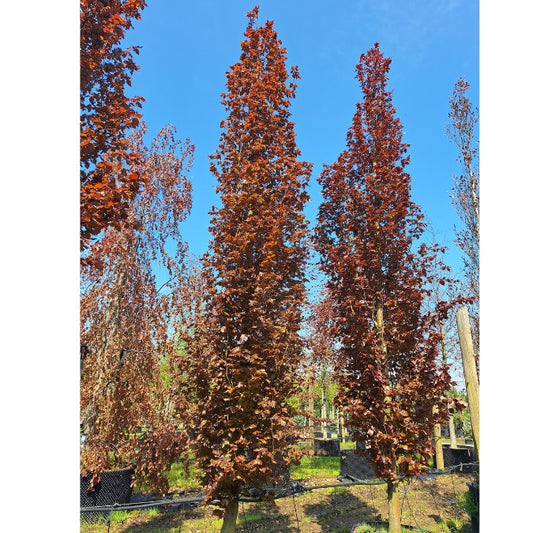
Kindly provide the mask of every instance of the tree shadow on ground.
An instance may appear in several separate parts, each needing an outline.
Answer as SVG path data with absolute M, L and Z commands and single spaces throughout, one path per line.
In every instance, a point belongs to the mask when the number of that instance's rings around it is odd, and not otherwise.
M 210 507 L 201 507 L 196 509 L 180 510 L 159 509 L 156 515 L 149 517 L 145 516 L 136 520 L 125 520 L 123 524 L 112 524 L 110 532 L 133 533 L 154 532 L 173 532 L 188 531 L 192 525 L 194 531 L 218 532 L 221 524 L 215 525 L 217 518 Z M 236 532 L 271 533 L 295 533 L 299 531 L 298 527 L 291 523 L 291 517 L 281 514 L 275 502 L 259 502 L 253 503 L 239 504 L 239 512 L 237 522 Z
M 354 525 L 364 523 L 371 523 L 381 520 L 381 516 L 378 511 L 359 498 L 354 495 L 346 488 L 339 488 L 329 494 L 325 495 L 321 502 L 304 505 L 304 511 L 308 517 L 314 518 L 321 528 L 322 532 L 343 532 L 350 533 Z
M 301 531 L 298 526 L 290 516 L 281 513 L 278 505 L 279 501 L 267 501 L 252 503 L 241 504 L 239 508 L 239 513 L 238 524 L 236 530 L 237 532 L 270 533 L 296 533 Z
M 472 531 L 471 522 L 468 520 L 465 524 L 460 520 L 454 523 L 454 522 L 449 520 L 445 520 L 439 515 L 431 514 L 427 517 L 434 520 L 436 524 L 440 527 L 442 531 L 449 531 L 455 533 L 471 533 Z
M 201 518 L 204 515 L 199 511 L 195 510 L 183 511 L 172 511 L 159 509 L 155 515 L 149 517 L 145 516 L 137 519 L 129 519 L 117 529 L 111 528 L 111 532 L 115 531 L 123 533 L 166 532 L 181 531 L 183 521 L 187 519 Z

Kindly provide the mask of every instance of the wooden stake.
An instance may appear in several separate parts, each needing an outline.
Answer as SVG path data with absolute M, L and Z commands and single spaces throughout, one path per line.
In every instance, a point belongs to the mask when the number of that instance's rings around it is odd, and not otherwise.
M 454 420 L 453 415 L 450 415 L 448 422 L 449 427 L 450 441 L 450 448 L 452 449 L 456 449 L 458 448 L 457 444 L 457 440 L 455 430 L 455 424 Z
M 341 438 L 341 442 L 344 443 L 346 442 L 346 435 L 345 430 L 344 417 L 341 415 L 339 418 L 340 434 Z
M 436 465 L 435 465 L 438 470 L 444 470 L 444 463 L 442 442 L 442 438 L 441 425 L 439 424 L 435 424 L 434 427 L 435 456 L 436 460 Z M 437 406 L 434 406 L 433 410 L 435 413 L 438 409 Z
M 313 389 L 314 387 L 314 383 L 311 377 L 309 381 L 308 398 L 308 409 L 310 416 L 308 420 L 309 430 L 309 435 L 312 440 L 314 437 L 314 421 L 312 417 L 314 416 L 314 393 Z
M 324 384 L 322 388 L 321 407 L 321 415 L 322 419 L 326 419 L 327 417 L 326 406 L 326 395 L 325 386 Z M 324 439 L 327 438 L 327 426 L 325 421 L 323 421 L 321 425 L 322 427 L 322 436 Z
M 466 306 L 462 306 L 457 312 L 456 317 L 459 335 L 464 374 L 471 420 L 472 429 L 474 444 L 478 459 L 480 461 L 480 444 L 479 421 L 479 389 L 476 366 L 474 356 L 474 352 L 468 313 Z

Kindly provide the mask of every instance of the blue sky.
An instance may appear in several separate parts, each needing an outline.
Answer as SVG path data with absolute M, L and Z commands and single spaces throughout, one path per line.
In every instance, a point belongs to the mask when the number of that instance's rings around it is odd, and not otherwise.
M 404 141 L 410 144 L 412 194 L 433 227 L 438 241 L 449 246 L 448 261 L 455 270 L 461 269 L 460 253 L 454 244 L 454 224 L 460 223 L 449 198 L 453 173 L 457 171 L 456 150 L 445 135 L 449 97 L 458 78 L 463 77 L 471 83 L 470 97 L 477 106 L 479 85 L 478 4 L 469 0 L 349 1 L 344 0 L 326 3 L 320 1 L 236 0 L 224 2 L 209 0 L 183 2 L 160 0 L 149 3 L 141 18 L 127 36 L 127 43 L 143 46 L 136 62 L 142 68 L 134 75 L 131 94 L 144 96 L 143 114 L 150 138 L 167 122 L 176 125 L 180 137 L 191 139 L 196 148 L 194 165 L 189 176 L 193 185 L 193 211 L 181 228 L 193 254 L 200 255 L 206 251 L 210 236 L 208 232 L 210 207 L 219 202 L 214 190 L 215 181 L 209 170 L 209 157 L 216 149 L 225 112 L 220 102 L 220 93 L 225 90 L 226 72 L 239 58 L 241 41 L 247 24 L 246 13 L 256 5 L 260 5 L 259 24 L 271 19 L 288 53 L 287 66 L 298 65 L 301 77 L 291 109 L 302 159 L 314 164 L 309 190 L 312 199 L 305 212 L 313 226 L 321 194 L 316 179 L 324 164 L 332 163 L 345 146 L 344 139 L 361 93 L 353 72 L 361 54 L 378 41 L 383 54 L 392 58 L 389 87 L 393 92 L 393 101 L 404 127 Z

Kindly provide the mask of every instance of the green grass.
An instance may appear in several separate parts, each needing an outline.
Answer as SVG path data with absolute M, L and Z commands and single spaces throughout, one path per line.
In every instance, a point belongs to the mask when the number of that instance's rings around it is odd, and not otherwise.
M 126 519 L 141 516 L 147 516 L 151 518 L 156 517 L 159 513 L 158 508 L 147 508 L 149 509 L 135 510 L 130 511 L 126 510 L 117 510 L 112 512 L 110 521 L 116 523 L 123 523 Z
M 312 477 L 335 477 L 339 475 L 340 471 L 340 461 L 339 457 L 325 457 L 313 456 L 309 457 L 305 456 L 301 458 L 300 465 L 295 465 L 291 466 L 291 478 L 295 480 L 300 480 Z
M 353 533 L 387 533 L 389 528 L 367 524 L 363 524 L 355 529 Z M 411 533 L 412 531 L 411 529 L 407 529 L 402 527 L 401 529 L 402 533 Z
M 334 487 L 330 489 L 329 490 L 328 494 L 347 494 L 349 493 L 349 489 L 346 487 Z
M 449 518 L 444 525 L 446 529 L 444 531 L 447 533 L 458 533 L 469 532 L 471 528 L 463 521 L 459 519 L 455 518 Z
M 132 511 L 119 510 L 115 511 L 111 514 L 111 522 L 122 522 L 131 515 Z
M 240 513 L 237 519 L 237 524 L 240 525 L 247 524 L 252 522 L 256 522 L 264 520 L 269 520 L 272 518 L 267 515 L 259 513 L 253 513 L 245 512 L 244 514 Z
M 200 485 L 196 480 L 196 476 L 198 472 L 197 468 L 192 463 L 189 468 L 189 472 L 187 473 L 181 462 L 176 462 L 172 464 L 171 470 L 167 473 L 167 477 L 169 484 L 169 488 L 170 492 L 192 491 L 201 489 Z
M 355 449 L 356 443 L 353 441 L 347 441 L 343 443 L 342 441 L 340 444 L 340 449 L 343 450 L 350 450 Z
M 338 457 L 303 456 L 300 461 L 300 465 L 291 465 L 291 478 L 297 480 L 302 480 L 311 477 L 335 477 L 339 475 L 340 471 L 340 461 Z M 194 491 L 201 490 L 201 486 L 195 478 L 198 471 L 194 465 L 190 465 L 188 474 L 180 462 L 175 462 L 168 473 L 167 478 L 169 482 L 169 492 Z

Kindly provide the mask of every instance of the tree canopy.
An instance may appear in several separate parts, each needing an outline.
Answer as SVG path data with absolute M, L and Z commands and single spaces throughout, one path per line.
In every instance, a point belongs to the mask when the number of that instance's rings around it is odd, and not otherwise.
M 80 27 L 80 227 L 81 251 L 87 251 L 96 236 L 109 226 L 117 227 L 127 216 L 128 205 L 138 189 L 142 177 L 135 169 L 139 162 L 139 156 L 132 145 L 128 134 L 138 126 L 141 116 L 139 111 L 143 98 L 126 96 L 126 89 L 131 83 L 132 74 L 139 68 L 133 60 L 133 55 L 139 52 L 139 47 L 122 48 L 121 43 L 127 30 L 132 27 L 133 21 L 141 18 L 140 14 L 146 5 L 145 0 L 81 0 Z
M 83 350 L 80 397 L 81 427 L 87 438 L 81 455 L 82 471 L 92 473 L 95 481 L 102 470 L 136 462 L 136 476 L 163 494 L 169 489 L 165 472 L 184 450 L 188 438 L 175 430 L 181 419 L 179 389 L 174 386 L 166 386 L 161 373 L 161 361 L 175 359 L 175 342 L 183 312 L 186 275 L 184 264 L 186 246 L 180 236 L 179 225 L 189 213 L 191 205 L 190 184 L 186 176 L 192 158 L 193 146 L 176 139 L 175 127 L 164 127 L 147 148 L 143 142 L 144 127 L 135 132 L 129 141 L 139 156 L 138 163 L 132 168 L 144 178 L 142 187 L 127 211 L 127 216 L 120 229 L 110 227 L 104 230 L 103 237 L 93 245 L 91 260 L 84 264 L 82 270 L 81 321 L 81 339 Z M 153 262 L 160 263 L 169 277 L 164 290 L 157 286 Z M 175 253 L 168 253 L 169 241 L 173 241 Z M 180 376 L 178 371 L 173 380 L 178 384 Z
M 384 57 L 377 43 L 361 57 L 355 71 L 363 93 L 363 100 L 358 103 L 347 137 L 347 147 L 333 164 L 326 167 L 320 176 L 324 200 L 320 207 L 315 241 L 321 256 L 321 268 L 328 277 L 327 286 L 334 300 L 335 332 L 341 345 L 338 401 L 340 408 L 349 414 L 349 423 L 354 439 L 367 442 L 366 454 L 374 465 L 377 476 L 387 481 L 392 498 L 396 482 L 402 477 L 420 474 L 434 453 L 431 438 L 434 423 L 446 420 L 450 402 L 444 395 L 451 385 L 447 367 L 437 363 L 440 335 L 437 329 L 437 317 L 447 312 L 448 303 L 442 302 L 430 312 L 424 312 L 422 304 L 431 286 L 431 266 L 437 251 L 423 244 L 416 248 L 415 244 L 425 228 L 420 208 L 410 198 L 410 177 L 406 170 L 409 159 L 406 144 L 402 142 L 402 126 L 395 113 L 387 83 L 391 60 Z M 438 283 L 447 283 L 446 276 L 441 276 Z M 391 507 L 392 522 L 397 512 Z
M 270 21 L 256 28 L 258 7 L 248 13 L 249 24 L 242 42 L 240 60 L 227 72 L 227 91 L 221 96 L 228 115 L 223 122 L 219 148 L 212 157 L 211 169 L 217 180 L 222 206 L 212 211 L 210 250 L 204 260 L 211 285 L 203 324 L 198 327 L 197 344 L 193 354 L 198 362 L 194 373 L 199 405 L 195 420 L 196 452 L 207 488 L 206 497 L 229 511 L 235 508 L 238 494 L 245 485 L 260 486 L 281 477 L 291 460 L 289 446 L 295 439 L 294 410 L 286 401 L 296 391 L 295 374 L 303 347 L 298 332 L 301 319 L 301 305 L 305 298 L 304 270 L 308 252 L 306 244 L 307 223 L 302 210 L 309 197 L 305 191 L 311 170 L 310 165 L 297 160 L 299 155 L 289 109 L 296 88 L 285 67 L 286 53 Z M 293 79 L 299 76 L 294 66 L 291 70 Z

